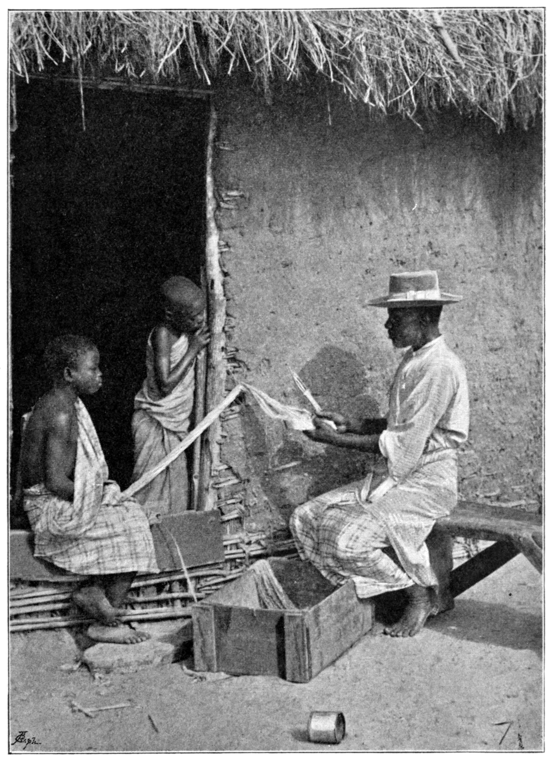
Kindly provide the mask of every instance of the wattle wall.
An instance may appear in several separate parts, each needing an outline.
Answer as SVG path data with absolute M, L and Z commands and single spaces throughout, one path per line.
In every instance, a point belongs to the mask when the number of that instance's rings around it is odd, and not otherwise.
M 221 254 L 224 271 L 230 365 L 242 378 L 284 402 L 305 404 L 293 385 L 290 368 L 300 373 L 324 408 L 384 414 L 389 383 L 399 358 L 383 328 L 387 311 L 363 306 L 367 299 L 385 293 L 390 272 L 429 267 L 438 270 L 442 289 L 464 295 L 464 302 L 444 309 L 441 327 L 451 347 L 462 357 L 468 371 L 471 397 L 471 438 L 460 459 L 460 493 L 465 497 L 522 501 L 525 509 L 538 510 L 540 499 L 542 432 L 542 135 L 540 125 L 526 132 L 510 128 L 500 136 L 488 121 L 462 119 L 450 111 L 418 126 L 401 118 L 373 119 L 360 104 L 353 106 L 326 92 L 287 91 L 268 105 L 262 96 L 229 81 L 214 98 L 219 120 L 214 175 L 222 203 L 217 216 L 221 239 L 230 247 Z M 319 445 L 265 417 L 254 404 L 246 403 L 238 416 L 225 420 L 222 455 L 231 482 L 234 474 L 245 484 L 232 483 L 219 491 L 221 503 L 244 502 L 249 528 L 283 525 L 293 507 L 310 496 L 362 475 L 374 461 L 362 455 Z M 222 195 L 228 190 L 241 191 L 244 197 Z

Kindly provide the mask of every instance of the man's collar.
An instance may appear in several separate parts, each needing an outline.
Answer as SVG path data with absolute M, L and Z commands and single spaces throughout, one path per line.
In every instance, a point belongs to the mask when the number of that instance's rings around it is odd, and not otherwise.
M 443 340 L 443 335 L 439 335 L 438 337 L 429 342 L 425 344 L 415 351 L 411 348 L 411 354 L 415 356 L 419 355 L 422 352 L 434 346 L 438 342 Z

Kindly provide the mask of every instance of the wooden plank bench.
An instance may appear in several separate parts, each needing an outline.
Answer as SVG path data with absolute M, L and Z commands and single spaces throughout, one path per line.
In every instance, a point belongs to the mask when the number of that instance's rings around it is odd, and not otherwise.
M 188 569 L 201 566 L 223 563 L 225 559 L 223 540 L 223 529 L 220 519 L 220 513 L 216 510 L 201 512 L 190 511 L 178 514 L 164 516 L 159 523 L 154 523 L 151 527 L 159 571 L 178 571 L 182 569 L 182 560 Z M 9 553 L 10 579 L 24 581 L 68 582 L 77 580 L 81 577 L 69 574 L 51 563 L 34 556 L 34 540 L 31 530 L 10 530 L 10 549 Z
M 461 501 L 451 515 L 436 521 L 437 530 L 442 530 L 454 537 L 462 537 L 495 542 L 453 570 L 451 574 L 451 595 L 457 596 L 502 566 L 521 552 L 542 574 L 543 560 L 543 531 L 541 515 L 510 508 L 491 506 L 475 502 Z

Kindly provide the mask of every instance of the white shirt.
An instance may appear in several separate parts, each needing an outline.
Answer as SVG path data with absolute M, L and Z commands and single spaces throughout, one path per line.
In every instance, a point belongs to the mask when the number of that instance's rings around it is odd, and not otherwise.
M 423 453 L 445 448 L 456 449 L 467 440 L 469 425 L 469 404 L 467 378 L 462 362 L 446 345 L 441 335 L 416 351 L 411 348 L 406 352 L 396 372 L 390 389 L 389 408 L 387 418 L 388 427 L 381 435 L 379 445 L 382 454 L 387 459 L 390 477 L 399 483 L 416 468 Z

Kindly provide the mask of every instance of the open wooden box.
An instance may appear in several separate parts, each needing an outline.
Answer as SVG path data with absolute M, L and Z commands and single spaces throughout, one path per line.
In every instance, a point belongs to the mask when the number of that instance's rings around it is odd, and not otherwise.
M 194 668 L 198 671 L 224 672 L 237 675 L 275 675 L 293 682 L 307 682 L 347 650 L 372 628 L 374 616 L 374 605 L 372 600 L 358 600 L 352 580 L 335 589 L 310 563 L 294 559 L 270 558 L 268 562 L 277 580 L 296 608 L 292 609 L 262 609 L 255 574 L 251 568 L 229 585 L 193 606 L 194 654 Z

